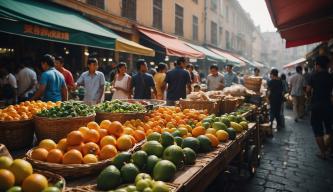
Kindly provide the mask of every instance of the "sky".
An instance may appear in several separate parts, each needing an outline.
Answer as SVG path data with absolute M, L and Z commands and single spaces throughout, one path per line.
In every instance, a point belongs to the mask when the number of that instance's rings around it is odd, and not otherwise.
M 241 5 L 245 11 L 247 11 L 251 16 L 255 24 L 260 26 L 262 32 L 272 31 L 276 31 L 276 29 L 273 24 L 270 17 L 268 10 L 266 6 L 265 0 L 238 0 Z

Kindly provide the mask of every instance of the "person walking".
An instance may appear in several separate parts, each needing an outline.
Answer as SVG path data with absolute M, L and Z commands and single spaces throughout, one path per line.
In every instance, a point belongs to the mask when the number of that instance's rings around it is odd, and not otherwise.
M 328 69 L 329 59 L 325 56 L 318 56 L 315 61 L 315 71 L 309 79 L 309 82 L 307 86 L 307 90 L 308 94 L 312 95 L 311 100 L 311 124 L 316 140 L 318 146 L 320 150 L 320 153 L 316 155 L 321 159 L 325 159 L 329 148 L 330 147 L 332 148 L 332 134 L 333 134 L 331 117 L 332 113 L 332 106 L 331 99 L 333 87 L 333 78 L 331 74 L 329 74 Z M 328 143 L 330 146 L 326 146 L 324 140 L 324 129 L 323 124 L 325 127 L 325 132 L 328 136 Z
M 305 100 L 304 104 L 305 102 L 304 112 L 304 116 L 307 116 L 309 114 L 310 106 L 311 99 L 309 98 L 307 94 L 305 94 Z M 311 73 L 310 75 L 308 67 L 304 67 L 304 72 L 303 77 L 305 81 L 305 84 L 308 85 L 310 77 L 311 77 Z
M 97 71 L 98 69 L 98 62 L 96 58 L 89 58 L 88 61 L 87 65 L 88 67 L 88 71 L 83 72 L 79 78 L 76 83 L 76 86 L 84 86 L 85 91 L 84 93 L 84 97 L 83 101 L 86 103 L 91 105 L 103 102 L 104 98 L 105 89 L 104 88 L 105 82 L 105 78 L 103 73 L 99 71 Z
M 34 95 L 30 100 L 34 100 L 41 99 L 44 101 L 50 101 L 54 102 L 61 101 L 67 101 L 68 99 L 68 92 L 64 77 L 60 72 L 55 69 L 55 58 L 51 55 L 47 54 L 42 57 L 41 62 L 42 70 L 44 71 L 41 75 L 40 81 L 39 84 L 38 89 Z
M 223 76 L 218 70 L 218 66 L 215 64 L 214 64 L 210 66 L 210 73 L 207 77 L 207 85 L 208 91 L 212 91 L 221 90 L 224 88 L 224 80 Z
M 154 81 L 152 75 L 147 73 L 148 71 L 148 69 L 146 61 L 142 59 L 139 59 L 136 64 L 137 69 L 138 73 L 133 76 L 131 86 L 132 86 L 131 90 L 135 89 L 134 90 L 134 99 L 152 99 L 152 93 L 155 98 L 156 96 L 156 90 Z M 152 92 L 153 89 L 153 94 Z
M 56 70 L 57 70 L 63 75 L 65 79 L 66 85 L 69 91 L 72 91 L 74 89 L 75 85 L 74 79 L 72 73 L 64 67 L 64 61 L 63 57 L 59 56 L 55 58 L 55 66 Z
M 167 65 L 164 63 L 159 63 L 157 70 L 157 72 L 154 76 L 154 78 L 157 94 L 156 99 L 163 100 L 165 99 L 165 87 L 164 83 L 166 76 L 167 69 Z
M 306 84 L 304 78 L 302 74 L 302 68 L 301 66 L 297 66 L 296 69 L 296 74 L 293 75 L 290 79 L 290 84 L 289 82 L 290 90 L 290 95 L 292 96 L 293 102 L 294 121 L 298 123 L 298 119 L 302 119 L 304 115 L 305 93 L 304 91 L 305 89 Z
M 130 77 L 127 73 L 127 67 L 126 63 L 122 62 L 120 62 L 118 66 L 117 65 L 118 71 L 113 82 L 113 86 L 114 92 L 112 97 L 113 101 L 115 99 L 130 99 L 131 97 L 130 89 L 131 85 L 131 75 Z
M 281 122 L 281 128 L 284 128 L 285 126 L 285 122 L 284 113 L 285 103 L 286 99 L 285 96 L 288 92 L 289 91 L 289 87 L 288 83 L 286 79 L 286 75 L 284 73 L 282 74 L 281 74 L 280 78 L 282 82 L 283 86 L 283 98 L 281 108 L 280 120 Z
M 29 60 L 28 58 L 24 58 L 19 65 L 19 70 L 17 74 L 16 75 L 17 84 L 18 88 L 18 101 L 20 102 L 25 101 L 31 98 L 36 90 L 37 82 L 37 75 L 35 71 L 28 67 L 29 65 Z
M 226 71 L 224 75 L 224 85 L 225 87 L 229 87 L 233 84 L 238 84 L 239 82 L 238 83 L 238 78 L 236 74 L 232 71 L 233 67 L 233 65 L 228 64 L 226 67 Z
M 278 74 L 278 70 L 276 69 L 272 69 L 270 73 L 271 80 L 268 83 L 268 95 L 270 107 L 270 117 L 271 125 L 273 125 L 274 120 L 276 120 L 277 126 L 278 129 L 282 127 L 281 124 L 281 119 L 280 115 L 281 111 L 281 107 L 283 99 L 283 84 L 281 80 L 279 79 Z

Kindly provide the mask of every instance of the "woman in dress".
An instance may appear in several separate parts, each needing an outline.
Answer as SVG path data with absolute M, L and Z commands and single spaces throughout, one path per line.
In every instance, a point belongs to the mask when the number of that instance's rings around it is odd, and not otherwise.
M 166 76 L 167 69 L 167 65 L 164 63 L 159 63 L 157 70 L 157 72 L 154 76 L 155 85 L 157 93 L 156 99 L 163 100 L 165 99 L 165 90 L 166 90 L 164 85 L 164 81 Z
M 126 63 L 122 62 L 120 62 L 120 63 L 117 67 L 117 73 L 115 77 L 115 79 L 113 83 L 113 88 L 114 92 L 112 97 L 113 101 L 115 99 L 130 99 L 131 97 L 130 90 L 131 76 L 130 76 L 125 72 L 127 72 L 127 68 Z

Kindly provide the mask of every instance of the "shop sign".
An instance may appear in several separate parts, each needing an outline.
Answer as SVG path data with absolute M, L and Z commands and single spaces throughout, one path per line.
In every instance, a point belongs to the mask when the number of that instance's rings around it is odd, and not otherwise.
M 45 27 L 40 26 L 31 24 L 24 24 L 24 33 L 27 34 L 32 34 L 38 36 L 46 37 L 54 39 L 65 40 L 69 40 L 69 33 L 47 28 Z

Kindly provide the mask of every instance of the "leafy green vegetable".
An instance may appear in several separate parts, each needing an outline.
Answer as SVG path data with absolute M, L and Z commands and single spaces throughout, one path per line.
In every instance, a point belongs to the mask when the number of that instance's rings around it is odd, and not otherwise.
M 144 105 L 136 103 L 130 103 L 125 101 L 117 100 L 114 100 L 110 101 L 106 101 L 100 104 L 95 107 L 96 112 L 103 112 L 122 113 L 132 113 L 141 112 L 145 112 L 147 111 Z
M 90 106 L 80 102 L 74 101 L 65 101 L 67 102 L 62 102 L 60 106 L 58 108 L 58 106 L 51 108 L 47 110 L 43 110 L 37 114 L 37 116 L 44 117 L 52 118 L 69 117 L 89 116 L 95 114 L 94 108 Z

